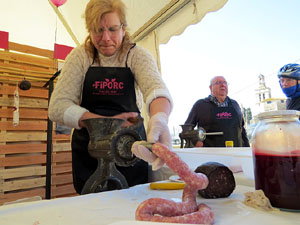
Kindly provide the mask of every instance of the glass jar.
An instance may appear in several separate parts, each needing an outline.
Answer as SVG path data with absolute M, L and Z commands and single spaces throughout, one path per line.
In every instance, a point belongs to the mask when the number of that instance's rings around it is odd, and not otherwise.
M 270 199 L 272 206 L 280 208 L 284 210 L 300 210 L 300 125 L 299 118 L 300 112 L 295 110 L 281 110 L 277 111 L 264 112 L 258 115 L 259 122 L 253 132 L 252 139 L 251 139 L 253 154 L 255 185 L 256 190 L 262 189 L 267 197 Z

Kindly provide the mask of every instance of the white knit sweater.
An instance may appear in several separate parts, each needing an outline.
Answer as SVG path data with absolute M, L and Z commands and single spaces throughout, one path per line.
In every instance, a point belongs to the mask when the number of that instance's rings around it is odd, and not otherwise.
M 51 97 L 49 107 L 49 118 L 53 121 L 75 128 L 80 129 L 78 122 L 83 113 L 89 110 L 80 106 L 82 94 L 83 85 L 86 73 L 89 67 L 92 63 L 92 58 L 90 58 L 82 45 L 72 50 L 72 51 L 67 57 L 57 83 Z M 137 105 L 141 111 L 144 100 L 149 111 L 149 104 L 157 97 L 166 97 L 173 106 L 172 99 L 168 90 L 160 74 L 155 61 L 151 54 L 139 45 L 130 50 L 127 62 L 128 67 L 131 69 L 135 79 L 135 88 L 137 99 Z M 107 57 L 99 54 L 101 66 L 110 67 L 125 67 L 127 53 L 122 56 L 120 61 L 118 60 L 117 51 L 113 56 Z M 96 62 L 92 66 L 99 66 Z

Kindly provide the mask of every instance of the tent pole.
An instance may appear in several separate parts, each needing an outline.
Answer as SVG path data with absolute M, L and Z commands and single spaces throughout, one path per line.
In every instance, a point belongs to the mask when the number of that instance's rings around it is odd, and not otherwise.
M 51 199 L 51 180 L 52 160 L 52 139 L 53 123 L 48 116 L 47 125 L 47 142 L 46 161 L 46 189 L 45 198 L 47 199 Z M 49 86 L 48 97 L 48 106 L 50 101 L 50 100 L 54 87 L 54 79 L 58 76 L 60 75 L 61 70 L 59 70 L 47 81 L 43 87 L 45 87 Z
M 46 193 L 45 198 L 47 199 L 51 199 L 51 175 L 52 165 L 51 167 L 52 161 L 52 139 L 53 123 L 48 116 L 47 127 L 47 144 L 46 163 Z M 50 99 L 53 89 L 53 80 L 50 80 L 49 85 L 48 102 L 49 104 Z

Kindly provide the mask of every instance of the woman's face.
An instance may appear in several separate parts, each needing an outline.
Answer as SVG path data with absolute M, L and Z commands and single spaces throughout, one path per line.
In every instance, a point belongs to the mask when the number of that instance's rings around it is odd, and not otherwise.
M 107 56 L 112 56 L 120 47 L 122 43 L 124 35 L 125 35 L 125 31 L 122 24 L 121 23 L 118 15 L 116 12 L 113 12 L 109 13 L 103 14 L 98 26 L 98 30 L 96 32 L 92 31 L 91 34 L 91 38 L 92 42 L 96 48 L 102 55 Z

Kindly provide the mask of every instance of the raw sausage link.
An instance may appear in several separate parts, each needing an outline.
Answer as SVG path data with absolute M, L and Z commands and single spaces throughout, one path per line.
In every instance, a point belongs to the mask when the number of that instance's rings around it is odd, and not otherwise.
M 152 198 L 145 201 L 140 204 L 136 211 L 136 220 L 159 222 L 179 223 L 194 224 L 213 224 L 214 218 L 214 214 L 210 207 L 204 204 L 197 205 L 196 199 L 198 190 L 207 188 L 208 180 L 204 174 L 198 173 L 194 173 L 185 162 L 183 162 L 175 152 L 170 151 L 167 147 L 162 144 L 157 143 L 152 146 L 152 152 L 165 161 L 169 168 L 178 175 L 181 179 L 185 181 L 186 185 L 183 191 L 182 202 L 178 203 L 171 200 L 156 198 Z

